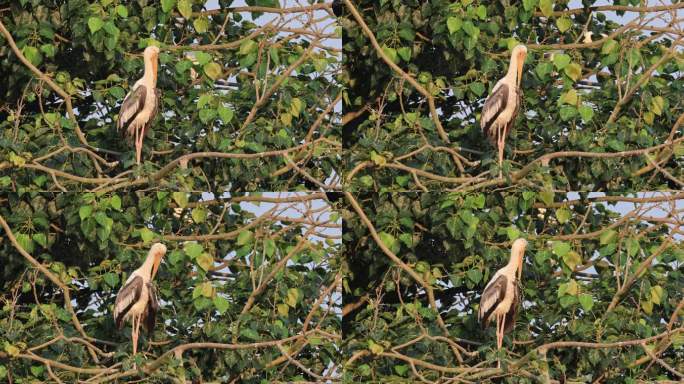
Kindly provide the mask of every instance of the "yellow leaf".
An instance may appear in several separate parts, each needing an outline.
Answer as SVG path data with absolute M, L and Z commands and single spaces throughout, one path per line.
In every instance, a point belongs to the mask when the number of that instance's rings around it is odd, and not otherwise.
M 645 313 L 646 313 L 651 316 L 653 308 L 653 303 L 649 300 L 647 301 L 643 301 L 641 302 L 641 306 Z
M 664 101 L 663 97 L 659 96 L 657 96 L 652 99 L 651 107 L 651 111 L 655 114 L 659 116 L 661 116 L 664 105 Z
M 370 340 L 368 341 L 369 349 L 370 349 L 372 353 L 377 355 L 382 353 L 384 350 L 383 346 L 376 343 L 372 340 Z
M 289 307 L 287 304 L 281 303 L 283 304 L 278 304 L 277 307 L 278 314 L 284 317 L 288 315 L 289 311 Z
M 663 288 L 660 286 L 653 286 L 655 287 L 651 287 L 650 291 L 651 301 L 656 304 L 660 305 L 661 304 L 661 300 L 663 296 Z
M 296 288 L 292 288 L 288 289 L 287 297 L 286 301 L 289 306 L 294 308 L 296 305 L 299 299 L 299 290 Z
M 577 91 L 574 89 L 570 89 L 570 90 L 562 94 L 560 98 L 560 103 L 563 104 L 563 103 L 571 105 L 577 105 L 578 98 Z
M 20 352 L 20 350 L 16 347 L 8 343 L 6 343 L 4 348 L 7 353 L 8 354 L 12 357 L 17 356 Z
M 573 279 L 571 279 L 568 284 L 568 287 L 566 291 L 567 294 L 570 295 L 574 296 L 578 294 L 579 290 L 579 288 L 577 282 Z
M 290 113 L 290 114 L 296 117 L 300 117 L 299 116 L 304 107 L 304 103 L 298 98 L 294 98 L 291 100 Z
M 289 113 L 283 113 L 280 115 L 280 119 L 283 124 L 288 127 L 291 126 L 292 120 L 292 115 Z

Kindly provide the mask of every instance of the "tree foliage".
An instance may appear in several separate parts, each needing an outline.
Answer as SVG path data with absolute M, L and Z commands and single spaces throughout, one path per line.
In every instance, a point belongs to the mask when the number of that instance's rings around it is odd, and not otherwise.
M 70 382 L 98 377 L 99 382 L 133 381 L 145 376 L 154 382 L 219 381 L 269 382 L 324 379 L 333 374 L 340 361 L 338 345 L 340 322 L 337 289 L 341 280 L 339 265 L 341 223 L 323 194 L 285 194 L 216 196 L 178 192 L 119 194 L 40 193 L 4 194 L 0 197 L 0 223 L 4 227 L 0 250 L 2 297 L 0 303 L 0 380 L 20 383 L 39 381 Z M 130 272 L 140 266 L 152 242 L 166 243 L 168 250 L 156 280 L 162 305 L 155 333 L 140 338 L 139 354 L 131 357 L 130 324 L 118 332 L 111 315 L 115 296 Z
M 622 1 L 600 6 L 594 1 L 583 1 L 584 8 L 571 9 L 568 2 L 545 0 L 526 0 L 518 2 L 428 1 L 386 1 L 351 1 L 342 22 L 344 62 L 349 80 L 345 103 L 344 143 L 349 153 L 345 165 L 347 186 L 356 190 L 432 190 L 465 186 L 472 189 L 529 182 L 560 190 L 623 190 L 638 191 L 665 188 L 681 189 L 684 184 L 682 173 L 684 146 L 681 132 L 684 113 L 679 99 L 684 89 L 681 22 L 676 15 L 682 4 L 674 3 L 660 7 L 636 7 L 642 3 Z M 495 151 L 484 138 L 478 122 L 485 98 L 507 69 L 511 48 L 519 43 L 527 44 L 528 50 L 521 87 L 523 92 L 521 111 L 507 142 L 504 177 L 500 179 Z
M 476 382 L 492 382 L 499 376 L 507 382 L 590 382 L 598 380 L 614 383 L 678 379 L 666 366 L 682 372 L 684 358 L 683 291 L 684 244 L 682 240 L 682 194 L 641 194 L 637 196 L 598 196 L 527 191 L 488 193 L 408 193 L 347 195 L 344 241 L 348 271 L 344 286 L 343 350 L 347 360 L 345 379 L 349 381 L 418 381 L 443 382 L 456 378 Z M 521 284 L 524 300 L 514 329 L 505 339 L 503 351 L 497 352 L 493 326 L 482 331 L 476 319 L 481 292 L 496 270 L 509 262 L 511 241 L 520 237 L 528 239 Z M 496 360 L 502 360 L 501 369 L 496 368 Z
M 0 184 L 3 188 L 77 191 L 104 187 L 110 191 L 144 186 L 176 190 L 293 190 L 303 183 L 315 187 L 336 173 L 340 159 L 340 130 L 334 105 L 339 104 L 339 49 L 335 47 L 336 23 L 328 4 L 317 3 L 304 7 L 280 8 L 278 1 L 247 1 L 254 6 L 229 8 L 231 1 L 220 1 L 219 9 L 205 9 L 202 1 L 180 0 L 122 2 L 73 0 L 61 2 L 24 0 L 11 2 L 0 17 L 3 27 L 0 36 L 0 72 L 6 75 L 0 87 Z M 122 141 L 114 125 L 123 97 L 143 72 L 142 49 L 151 44 L 161 46 L 158 82 L 162 95 L 159 113 L 144 144 L 144 165 L 137 167 L 131 145 Z

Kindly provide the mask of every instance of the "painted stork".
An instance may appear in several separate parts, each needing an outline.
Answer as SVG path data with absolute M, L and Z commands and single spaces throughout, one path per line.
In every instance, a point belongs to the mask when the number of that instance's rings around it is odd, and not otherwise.
M 481 114 L 480 124 L 484 134 L 488 137 L 489 141 L 498 148 L 498 159 L 500 168 L 502 167 L 505 140 L 508 135 L 517 115 L 519 109 L 521 92 L 520 87 L 523 65 L 528 51 L 524 45 L 518 45 L 512 50 L 511 60 L 507 74 L 500 80 L 495 85 L 491 93 L 486 99 L 483 110 Z
M 512 247 L 510 259 L 507 265 L 497 271 L 486 286 L 482 294 L 478 314 L 478 319 L 481 323 L 483 328 L 486 328 L 491 320 L 495 317 L 497 324 L 497 348 L 501 349 L 503 342 L 503 336 L 514 328 L 517 310 L 520 300 L 520 295 L 518 284 L 521 277 L 524 253 L 528 242 L 521 238 L 514 241 Z
M 133 139 L 135 144 L 136 152 L 136 163 L 140 165 L 143 137 L 148 131 L 158 110 L 158 105 L 160 97 L 160 91 L 156 88 L 159 48 L 155 46 L 150 46 L 145 49 L 143 54 L 144 60 L 144 74 L 142 78 L 135 82 L 132 88 L 125 97 L 120 110 L 116 128 L 121 131 L 128 123 L 126 130 L 122 132 L 129 140 Z
M 117 328 L 121 329 L 125 320 L 131 320 L 132 324 L 133 355 L 137 354 L 137 343 L 141 321 L 150 335 L 155 325 L 156 314 L 159 309 L 159 304 L 153 280 L 157 272 L 162 258 L 165 254 L 167 250 L 166 246 L 160 243 L 155 243 L 151 248 L 145 261 L 142 266 L 135 270 L 129 277 L 117 295 L 114 307 L 114 317 Z

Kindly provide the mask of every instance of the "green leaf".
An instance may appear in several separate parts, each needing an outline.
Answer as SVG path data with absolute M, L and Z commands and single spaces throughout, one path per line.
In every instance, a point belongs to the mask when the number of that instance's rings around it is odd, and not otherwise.
M 552 190 L 546 190 L 539 192 L 538 196 L 541 201 L 545 204 L 548 205 L 552 205 L 554 201 L 555 192 Z
M 561 108 L 559 112 L 562 121 L 568 121 L 572 119 L 577 114 L 577 110 L 575 107 L 571 106 L 565 106 Z
M 163 12 L 165 13 L 169 13 L 175 6 L 176 4 L 176 0 L 162 0 L 161 3 Z
M 551 63 L 545 62 L 539 62 L 535 68 L 535 72 L 538 76 L 540 79 L 544 79 L 547 75 L 551 73 L 553 69 L 553 65 Z
M 88 217 L 90 217 L 93 210 L 93 207 L 90 205 L 83 205 L 85 206 L 81 206 L 79 210 L 79 216 L 81 220 L 83 220 Z
M 394 236 L 388 233 L 383 231 L 378 234 L 379 237 L 381 241 L 392 253 L 396 254 L 399 252 L 401 244 L 396 240 Z
M 201 109 L 199 112 L 199 117 L 201 122 L 205 124 L 206 124 L 210 122 L 216 117 L 217 113 L 218 112 L 214 109 Z
M 560 298 L 560 304 L 562 308 L 566 308 L 572 305 L 577 303 L 577 301 L 578 301 L 576 296 L 564 296 Z
M 251 231 L 243 230 L 238 234 L 237 241 L 237 245 L 244 245 L 252 242 L 253 237 L 253 233 Z
M 194 222 L 198 224 L 204 222 L 207 216 L 207 210 L 203 208 L 199 207 L 195 207 L 197 208 L 192 209 L 191 215 L 193 219 Z
M 195 242 L 188 242 L 184 244 L 184 252 L 192 259 L 190 260 L 195 260 L 204 250 L 203 246 Z
M 106 273 L 103 277 L 106 284 L 113 288 L 117 287 L 119 283 L 119 277 L 117 274 L 113 273 L 109 272 L 111 273 Z
M 276 248 L 275 241 L 272 239 L 268 238 L 264 240 L 264 252 L 266 256 L 271 257 L 274 255 Z
M 602 55 L 606 55 L 612 52 L 618 48 L 618 44 L 615 40 L 611 39 L 607 39 L 603 44 L 601 52 Z
M 462 19 L 456 16 L 451 16 L 447 18 L 447 25 L 449 33 L 452 34 L 458 31 L 462 28 L 463 23 Z
M 469 36 L 477 38 L 479 36 L 480 30 L 469 20 L 463 24 L 463 28 L 464 30 Z
M 553 11 L 553 4 L 552 0 L 539 0 L 539 5 L 541 13 L 546 17 L 552 16 L 551 15 Z
M 100 30 L 104 25 L 104 21 L 98 17 L 90 17 L 87 22 L 91 34 L 93 34 Z
M 47 246 L 47 236 L 43 233 L 36 233 L 32 235 L 32 240 L 39 244 L 44 248 L 48 247 Z
M 561 224 L 567 223 L 571 216 L 571 212 L 567 209 L 563 208 L 559 208 L 561 209 L 556 210 L 556 217 Z
M 241 327 L 239 334 L 243 337 L 254 341 L 261 340 L 257 331 L 253 329 L 245 327 Z
M 187 193 L 183 192 L 173 192 L 172 197 L 173 199 L 180 208 L 184 208 L 187 206 L 188 202 L 188 198 Z
M 603 245 L 607 244 L 614 243 L 617 237 L 617 233 L 616 231 L 611 229 L 611 230 L 604 231 L 600 236 L 600 244 Z
M 477 9 L 476 10 L 476 15 L 482 20 L 486 19 L 487 15 L 487 8 L 483 5 L 479 5 Z
M 19 244 L 26 252 L 30 254 L 34 251 L 34 246 L 33 241 L 29 235 L 27 234 L 22 233 L 18 233 L 14 236 Z
M 474 82 L 469 85 L 470 90 L 476 95 L 478 96 L 478 97 L 483 95 L 485 91 L 485 85 L 480 82 Z
M 564 70 L 565 74 L 575 82 L 581 78 L 582 74 L 582 70 L 580 65 L 576 63 L 572 63 L 568 65 L 567 65 Z
M 204 65 L 203 69 L 206 75 L 213 80 L 215 80 L 221 76 L 222 72 L 222 67 L 218 64 L 214 62 L 211 62 Z
M 179 12 L 185 19 L 189 19 L 191 17 L 192 13 L 192 4 L 191 0 L 179 0 L 177 4 L 177 7 Z
M 578 298 L 580 304 L 584 310 L 588 312 L 592 310 L 594 303 L 592 296 L 588 294 L 580 294 Z
M 552 249 L 553 253 L 560 257 L 564 257 L 571 249 L 571 247 L 569 243 L 560 241 L 554 241 L 552 244 Z
M 238 53 L 238 54 L 242 56 L 247 55 L 257 50 L 257 43 L 252 40 L 245 40 L 245 41 L 241 43 Z
M 571 58 L 567 54 L 563 54 L 559 53 L 558 54 L 554 54 L 553 59 L 554 66 L 555 66 L 557 70 L 562 70 L 571 62 Z
M 42 61 L 42 57 L 39 51 L 36 47 L 30 46 L 25 46 L 22 50 L 23 55 L 35 66 L 38 66 Z
M 507 235 L 510 241 L 511 239 L 511 241 L 515 240 L 520 237 L 521 232 L 520 231 L 517 226 L 513 225 L 511 225 L 507 227 Z
M 556 24 L 560 32 L 563 33 L 569 29 L 570 29 L 572 25 L 572 21 L 569 18 L 565 17 L 561 17 L 556 20 Z
M 401 59 L 407 62 L 409 62 L 411 58 L 411 52 L 412 54 L 411 48 L 407 47 L 402 47 L 397 50 L 398 55 L 402 58 Z
M 114 195 L 109 199 L 109 203 L 112 208 L 116 210 L 121 210 L 121 199 L 118 195 Z
M 217 109 L 220 118 L 224 123 L 228 123 L 232 120 L 234 116 L 234 112 L 232 109 L 221 106 Z
M 121 17 L 123 18 L 127 18 L 128 16 L 128 11 L 125 5 L 117 5 L 115 9 L 117 14 Z
M 228 309 L 230 306 L 230 304 L 227 299 L 219 295 L 216 295 L 213 299 L 213 303 L 217 310 L 221 315 L 225 313 Z
M 148 228 L 147 227 L 143 227 L 143 228 L 139 230 L 139 233 L 141 238 L 145 244 L 146 244 L 153 240 L 155 236 L 155 233 Z
M 203 252 L 196 257 L 196 263 L 205 271 L 209 271 L 212 266 L 213 266 L 214 262 L 213 258 L 209 253 Z
M 394 369 L 396 373 L 400 376 L 406 376 L 409 370 L 409 366 L 405 364 L 400 364 L 398 365 L 394 365 Z
M 208 53 L 201 51 L 195 53 L 195 59 L 197 60 L 197 64 L 201 66 L 203 66 L 208 63 L 212 60 L 212 56 Z
M 594 113 L 594 112 L 591 106 L 587 105 L 583 105 L 578 108 L 578 111 L 581 117 L 584 122 L 588 122 L 592 120 Z
M 393 63 L 397 63 L 398 61 L 397 53 L 396 49 L 383 45 L 382 50 L 385 55 L 389 57 L 389 58 Z
M 483 276 L 481 271 L 478 269 L 471 269 L 466 272 L 466 273 L 468 277 L 472 282 L 476 284 L 480 282 L 481 281 Z
M 203 33 L 207 32 L 209 24 L 209 22 L 207 18 L 203 16 L 198 18 L 197 18 L 193 21 L 193 25 L 196 32 L 199 33 Z
M 528 12 L 534 9 L 537 5 L 538 4 L 538 0 L 523 0 L 523 7 L 526 12 Z

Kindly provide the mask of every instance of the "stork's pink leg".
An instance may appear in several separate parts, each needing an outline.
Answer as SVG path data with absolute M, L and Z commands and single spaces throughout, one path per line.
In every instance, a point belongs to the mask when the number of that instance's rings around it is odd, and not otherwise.
M 503 158 L 505 146 L 505 128 L 500 128 L 499 135 L 498 152 L 498 156 L 500 172 L 500 177 L 502 176 Z
M 134 356 L 137 352 L 137 339 L 138 341 L 137 332 L 137 315 L 134 315 L 132 319 L 132 328 L 133 326 L 132 333 L 133 353 Z
M 142 145 L 143 135 L 142 128 L 139 128 L 136 132 L 136 160 L 137 164 L 140 164 Z
M 500 350 L 502 345 L 502 335 L 503 331 L 502 322 L 502 316 L 501 316 L 497 314 L 497 350 Z M 500 368 L 500 360 L 497 360 L 497 368 Z

